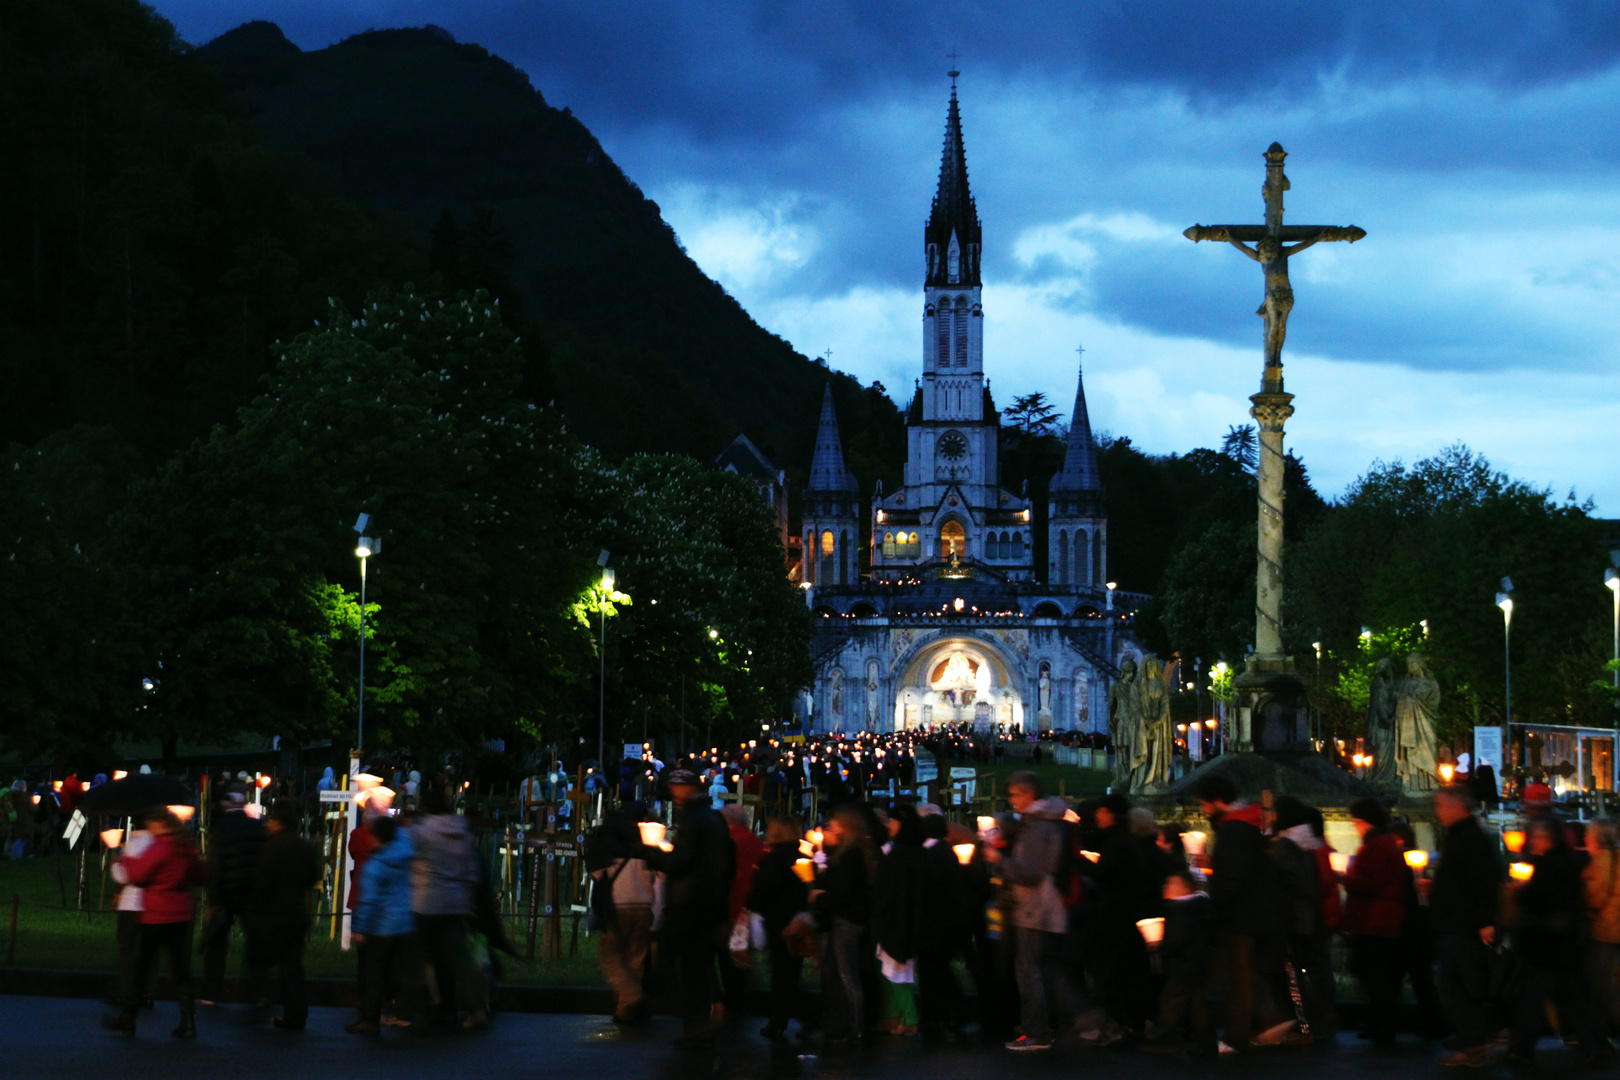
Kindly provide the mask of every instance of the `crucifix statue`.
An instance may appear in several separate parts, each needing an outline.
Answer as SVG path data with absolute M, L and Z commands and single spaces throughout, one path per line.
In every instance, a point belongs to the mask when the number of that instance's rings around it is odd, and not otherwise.
M 1293 414 L 1292 396 L 1284 391 L 1282 352 L 1293 296 L 1288 274 L 1288 258 L 1320 241 L 1358 241 L 1367 234 L 1359 227 L 1283 225 L 1284 193 L 1291 187 L 1284 171 L 1285 150 L 1275 141 L 1265 153 L 1267 168 L 1263 192 L 1266 213 L 1264 225 L 1194 225 L 1183 234 L 1192 241 L 1226 241 L 1262 266 L 1266 294 L 1257 314 L 1264 318 L 1264 367 L 1260 392 L 1251 396 L 1251 413 L 1259 426 L 1258 507 L 1259 529 L 1256 600 L 1256 640 L 1249 670 L 1259 672 L 1286 672 L 1290 668 L 1281 643 L 1280 624 L 1283 584 L 1281 560 L 1283 535 L 1284 423 Z

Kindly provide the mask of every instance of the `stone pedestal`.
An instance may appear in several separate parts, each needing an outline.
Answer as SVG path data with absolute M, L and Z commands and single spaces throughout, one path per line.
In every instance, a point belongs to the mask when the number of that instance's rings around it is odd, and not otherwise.
M 1250 656 L 1245 671 L 1235 677 L 1233 684 L 1237 697 L 1231 749 L 1235 752 L 1315 753 L 1310 739 L 1307 685 L 1304 678 L 1292 670 L 1292 661 L 1287 657 L 1274 660 Z

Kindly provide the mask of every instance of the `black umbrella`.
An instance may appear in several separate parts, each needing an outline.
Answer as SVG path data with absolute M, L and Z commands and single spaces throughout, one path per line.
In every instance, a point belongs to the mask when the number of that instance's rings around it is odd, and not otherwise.
M 155 774 L 136 774 L 92 788 L 75 805 L 87 814 L 108 813 L 131 815 L 156 806 L 183 804 L 191 805 L 194 797 L 188 786 L 178 781 Z

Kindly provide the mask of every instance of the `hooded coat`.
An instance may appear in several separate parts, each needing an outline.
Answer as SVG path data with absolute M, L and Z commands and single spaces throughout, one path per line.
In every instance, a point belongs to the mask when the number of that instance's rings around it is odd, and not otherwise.
M 1013 900 L 1012 923 L 1017 928 L 1062 933 L 1067 928 L 1068 910 L 1054 880 L 1064 846 L 1069 839 L 1069 827 L 1064 817 L 1067 806 L 1060 800 L 1045 798 L 1035 801 L 1021 816 L 1021 826 L 1014 842 L 1003 857 L 1002 874 L 1011 887 Z

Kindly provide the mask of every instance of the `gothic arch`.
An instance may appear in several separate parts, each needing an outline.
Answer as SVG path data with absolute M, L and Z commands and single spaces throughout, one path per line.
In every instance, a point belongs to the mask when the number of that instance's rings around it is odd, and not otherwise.
M 893 723 L 896 729 L 928 723 L 940 724 L 968 722 L 1011 725 L 1016 731 L 1024 726 L 1026 709 L 1022 691 L 1024 681 L 1022 669 L 1003 643 L 985 632 L 973 631 L 923 639 L 903 651 L 889 668 L 893 688 Z M 954 669 L 950 666 L 953 657 L 959 658 Z

